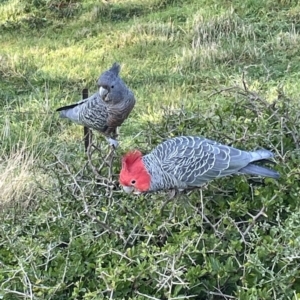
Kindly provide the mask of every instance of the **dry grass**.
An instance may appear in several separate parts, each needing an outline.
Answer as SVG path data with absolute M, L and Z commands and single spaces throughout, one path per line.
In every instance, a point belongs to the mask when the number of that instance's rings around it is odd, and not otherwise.
M 1 192 L 0 199 L 0 206 L 4 207 L 9 206 L 9 207 L 17 205 L 17 206 L 26 207 L 41 193 L 40 187 L 46 182 L 46 175 L 42 174 L 37 174 L 36 169 L 36 164 L 37 158 L 32 152 L 28 151 L 26 146 L 22 146 L 21 148 L 11 152 L 9 155 L 3 155 L 0 159 L 0 188 Z
M 196 70 L 200 68 L 204 68 L 219 62 L 224 62 L 231 63 L 243 60 L 254 60 L 259 58 L 262 54 L 262 52 L 257 44 L 255 31 L 253 25 L 244 21 L 231 9 L 212 17 L 204 16 L 201 12 L 197 13 L 188 21 L 189 27 L 187 33 L 189 37 L 189 44 L 182 47 L 181 53 L 177 56 L 178 64 L 184 67 L 184 68 L 191 67 Z

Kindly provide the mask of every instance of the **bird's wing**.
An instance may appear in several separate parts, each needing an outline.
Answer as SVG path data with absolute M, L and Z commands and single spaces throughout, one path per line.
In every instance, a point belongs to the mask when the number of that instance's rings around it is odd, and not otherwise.
M 223 145 L 214 141 L 200 137 L 178 137 L 173 139 L 168 140 L 157 147 L 156 149 L 164 171 L 169 173 L 176 177 L 176 179 L 186 183 L 190 186 L 198 186 L 215 178 L 236 173 L 250 162 L 250 155 L 247 151 L 242 151 L 238 149 Z
M 102 132 L 106 131 L 108 126 L 107 121 L 108 115 L 107 106 L 105 102 L 100 97 L 99 93 L 96 93 L 88 98 L 78 102 L 79 103 L 69 105 L 59 109 L 61 117 L 70 119 L 74 122 L 99 131 Z
M 131 112 L 136 102 L 133 94 L 132 93 L 128 93 L 124 99 L 116 105 L 112 105 L 107 107 L 108 112 L 107 125 L 111 127 L 115 127 L 120 126 L 129 115 Z

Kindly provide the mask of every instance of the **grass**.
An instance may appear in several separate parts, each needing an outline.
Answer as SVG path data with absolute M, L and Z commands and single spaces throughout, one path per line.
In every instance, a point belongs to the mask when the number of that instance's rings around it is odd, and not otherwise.
M 296 299 L 300 298 L 298 265 L 299 201 L 299 135 L 300 43 L 299 32 L 300 6 L 297 1 L 274 0 L 218 1 L 197 0 L 104 1 L 100 3 L 85 1 L 6 0 L 0 6 L 0 133 L 1 139 L 0 174 L 2 221 L 0 227 L 0 296 L 6 299 L 177 299 Z M 117 175 L 112 176 L 113 186 L 107 187 L 103 182 L 108 170 L 104 168 L 98 178 L 86 163 L 81 127 L 58 118 L 55 108 L 79 100 L 85 86 L 93 94 L 99 74 L 115 61 L 122 63 L 121 76 L 135 94 L 137 103 L 130 117 L 120 129 L 120 144 L 112 173 L 117 174 L 120 168 L 120 156 L 129 149 L 139 147 L 146 153 L 165 138 L 182 134 L 200 134 L 246 149 L 265 147 L 275 152 L 282 177 L 278 183 L 268 179 L 258 185 L 241 177 L 225 179 L 211 184 L 202 194 L 195 192 L 161 208 L 165 193 L 136 197 L 124 195 L 117 185 Z M 105 141 L 97 137 L 103 151 L 107 150 Z M 99 164 L 102 158 L 96 155 L 93 162 Z M 243 89 L 227 89 L 235 85 Z M 243 88 L 243 77 L 248 89 Z
M 32 156 L 30 152 L 29 152 L 24 145 L 23 147 L 15 152 L 11 152 L 9 157 L 4 156 L 2 159 L 1 168 L 1 205 L 10 204 L 14 204 L 27 206 L 28 202 L 32 201 L 36 198 L 36 194 L 39 189 L 39 185 L 34 181 L 38 180 L 42 185 L 44 181 L 43 175 L 34 174 L 34 166 L 36 158 Z

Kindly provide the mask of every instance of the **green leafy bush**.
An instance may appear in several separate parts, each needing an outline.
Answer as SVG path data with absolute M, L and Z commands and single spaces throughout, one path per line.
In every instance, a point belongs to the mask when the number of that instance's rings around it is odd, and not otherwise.
M 299 270 L 298 266 L 299 248 L 298 233 L 300 226 L 297 209 L 300 190 L 298 183 L 298 141 L 295 136 L 299 129 L 299 114 L 290 100 L 280 92 L 275 102 L 269 103 L 257 94 L 246 89 L 237 88 L 214 96 L 224 99 L 209 112 L 203 114 L 197 108 L 166 110 L 162 122 L 155 124 L 144 124 L 144 134 L 140 135 L 139 142 L 145 152 L 150 150 L 163 138 L 184 134 L 210 134 L 211 138 L 240 147 L 251 149 L 259 145 L 277 152 L 278 162 L 277 168 L 283 177 L 277 182 L 271 179 L 257 180 L 240 176 L 218 180 L 208 185 L 205 189 L 182 194 L 175 200 L 163 205 L 168 194 L 162 193 L 137 197 L 125 195 L 119 191 L 116 175 L 120 167 L 119 160 L 115 160 L 111 170 L 104 166 L 99 170 L 100 153 L 94 153 L 91 160 L 96 169 L 75 158 L 78 154 L 68 155 L 61 153 L 53 158 L 43 170 L 49 177 L 50 185 L 44 188 L 44 200 L 35 204 L 25 218 L 12 220 L 6 218 L 0 228 L 3 241 L 0 252 L 5 271 L 1 273 L 3 283 L 2 290 L 6 294 L 19 294 L 29 298 L 32 293 L 36 299 L 107 299 L 111 298 L 141 299 L 151 297 L 158 299 L 169 299 L 179 297 L 188 297 L 196 299 L 214 299 L 228 295 L 242 299 L 270 299 L 275 294 L 277 299 L 291 299 L 298 292 Z M 146 132 L 152 132 L 150 141 Z
M 299 282 L 299 125 L 299 66 L 300 49 L 299 26 L 300 7 L 297 1 L 221 1 L 193 0 L 101 1 L 20 1 L 8 0 L 0 8 L 1 39 L 0 60 L 0 246 L 0 298 L 7 299 L 86 299 L 196 299 L 300 299 Z M 183 192 L 170 202 L 168 191 L 138 197 L 121 192 L 118 182 L 121 155 L 135 146 L 147 153 L 166 138 L 188 134 L 201 135 L 247 150 L 263 147 L 276 153 L 276 168 L 282 176 L 279 180 L 235 176 L 214 181 L 201 190 Z M 137 106 L 120 130 L 120 147 L 113 155 L 103 139 L 96 134 L 97 147 L 89 158 L 84 152 L 81 127 L 59 119 L 54 111 L 58 107 L 78 100 L 80 90 L 88 86 L 91 92 L 96 89 L 95 78 L 115 60 L 122 64 L 122 78 L 136 92 Z

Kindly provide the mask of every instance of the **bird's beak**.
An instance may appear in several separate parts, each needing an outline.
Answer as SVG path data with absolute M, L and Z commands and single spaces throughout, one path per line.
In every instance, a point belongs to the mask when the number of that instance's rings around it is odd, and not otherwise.
M 105 102 L 105 97 L 108 93 L 108 90 L 104 88 L 101 86 L 100 85 L 99 92 L 100 96 Z
M 134 187 L 130 186 L 123 186 L 123 190 L 127 193 L 129 194 L 133 192 L 134 191 Z

